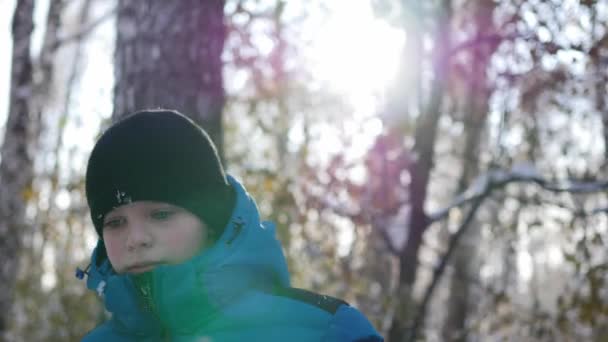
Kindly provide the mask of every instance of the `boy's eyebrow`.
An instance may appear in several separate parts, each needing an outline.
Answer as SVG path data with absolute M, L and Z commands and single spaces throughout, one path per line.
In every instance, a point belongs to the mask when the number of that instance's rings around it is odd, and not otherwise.
M 169 204 L 163 203 L 158 203 L 160 204 L 155 204 L 150 206 L 151 209 L 162 208 L 173 208 L 173 206 Z
M 158 203 L 160 204 L 156 204 L 149 209 L 153 210 L 160 209 L 165 209 L 180 210 L 181 208 L 168 203 Z
M 116 214 L 114 215 L 107 215 L 105 216 L 103 221 L 105 222 L 109 220 L 119 218 L 124 217 L 124 215 Z

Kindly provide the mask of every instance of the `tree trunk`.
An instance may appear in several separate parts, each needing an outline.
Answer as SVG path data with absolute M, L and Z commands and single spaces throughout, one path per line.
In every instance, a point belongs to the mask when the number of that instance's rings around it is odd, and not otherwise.
M 222 111 L 225 101 L 223 85 L 221 56 L 225 38 L 225 26 L 223 16 L 224 0 L 195 1 L 191 0 L 172 1 L 154 0 L 150 1 L 118 0 L 117 34 L 115 58 L 114 120 L 140 109 L 159 108 L 175 109 L 189 116 L 206 130 L 217 146 L 219 152 L 223 159 Z
M 415 160 L 410 170 L 411 179 L 410 186 L 411 214 L 408 226 L 408 235 L 406 245 L 401 251 L 399 256 L 400 268 L 397 309 L 393 318 L 389 332 L 389 341 L 404 341 L 409 338 L 408 327 L 411 322 L 413 311 L 411 292 L 415 281 L 418 265 L 418 252 L 422 242 L 423 234 L 428 226 L 428 222 L 424 207 L 426 201 L 428 185 L 433 164 L 436 135 L 443 102 L 445 80 L 447 76 L 449 63 L 451 14 L 451 0 L 443 0 L 439 10 L 437 30 L 434 37 L 435 47 L 433 63 L 434 78 L 426 108 L 419 116 L 416 127 L 414 147 Z
M 597 37 L 598 33 L 598 28 L 601 24 L 597 17 L 597 9 L 598 3 L 593 7 L 592 20 L 593 29 L 591 38 L 595 40 L 594 45 L 590 50 L 589 54 L 591 58 L 592 66 L 596 72 L 594 85 L 595 97 L 595 107 L 601 117 L 603 131 L 604 145 L 604 158 L 606 160 L 602 166 L 604 172 L 608 171 L 608 106 L 606 102 L 606 98 L 608 95 L 608 88 L 607 84 L 608 80 L 608 74 L 606 71 L 606 66 L 607 64 L 605 55 L 608 48 L 608 32 L 604 33 L 601 37 Z
M 457 190 L 457 194 L 463 193 L 480 170 L 480 142 L 488 114 L 491 91 L 488 86 L 486 73 L 489 62 L 497 44 L 479 43 L 471 50 L 472 60 L 469 80 L 470 84 L 469 89 L 468 104 L 465 110 L 465 141 L 463 159 L 463 167 Z M 448 301 L 448 315 L 443 330 L 444 340 L 449 341 L 466 341 L 466 323 L 469 310 L 470 280 L 474 277 L 476 258 L 476 246 L 479 242 L 479 229 L 474 228 L 478 226 L 473 222 L 473 227 L 466 232 L 461 241 L 461 246 L 456 249 L 452 263 L 453 267 L 450 283 L 450 293 Z M 477 26 L 477 38 L 494 30 L 492 20 L 494 5 L 489 2 L 479 2 L 477 6 L 475 13 L 472 17 Z
M 453 273 L 451 273 L 449 298 L 448 299 L 448 315 L 443 330 L 444 340 L 449 341 L 466 341 L 466 322 L 469 311 L 470 295 L 470 281 L 474 276 L 474 267 L 477 255 L 475 247 L 479 241 L 479 230 L 473 222 L 471 227 L 462 238 L 460 244 L 455 251 L 452 262 Z M 480 140 L 483 127 L 486 121 L 488 110 L 488 96 L 484 90 L 482 95 L 478 93 L 481 89 L 473 85 L 470 90 L 478 95 L 470 94 L 471 103 L 469 115 L 470 118 L 465 125 L 466 138 L 463 162 L 464 167 L 459 182 L 458 193 L 464 192 L 479 170 L 479 164 Z M 476 68 L 477 64 L 473 62 L 475 74 L 484 73 L 486 64 L 481 64 L 481 68 Z M 480 76 L 480 81 L 486 77 Z
M 9 108 L 4 139 L 1 150 L 0 179 L 0 259 L 2 263 L 0 270 L 0 283 L 2 287 L 0 294 L 0 339 L 4 339 L 12 310 L 14 289 L 14 282 L 18 268 L 18 259 L 22 243 L 22 236 L 27 230 L 25 215 L 26 201 L 31 190 L 31 185 L 33 177 L 33 168 L 31 148 L 32 144 L 32 133 L 35 128 L 32 122 L 32 112 L 29 100 L 32 90 L 32 63 L 30 57 L 30 42 L 33 29 L 33 16 L 34 0 L 19 0 L 16 5 L 12 26 L 13 45 Z

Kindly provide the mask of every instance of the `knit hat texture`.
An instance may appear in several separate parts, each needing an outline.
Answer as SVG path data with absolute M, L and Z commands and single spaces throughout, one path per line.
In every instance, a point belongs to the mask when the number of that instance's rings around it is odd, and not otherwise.
M 199 217 L 211 230 L 212 237 L 218 238 L 229 219 L 234 206 L 235 195 L 227 180 L 215 146 L 205 131 L 190 119 L 176 111 L 164 110 L 143 110 L 130 115 L 119 121 L 106 130 L 96 144 L 90 156 L 86 173 L 86 196 L 95 228 L 100 237 L 102 236 L 103 221 L 106 214 L 114 208 L 136 201 L 153 201 L 164 202 L 184 208 Z

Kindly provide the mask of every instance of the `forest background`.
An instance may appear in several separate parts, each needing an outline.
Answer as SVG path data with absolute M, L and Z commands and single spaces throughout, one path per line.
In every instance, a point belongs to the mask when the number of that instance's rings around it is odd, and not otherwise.
M 327 1 L 243 0 L 182 1 L 76 0 L 2 0 L 0 4 L 0 112 L 0 266 L 0 339 L 8 341 L 76 341 L 106 317 L 98 298 L 73 276 L 76 266 L 85 267 L 96 238 L 87 210 L 83 182 L 87 156 L 100 132 L 120 116 L 140 108 L 168 107 L 183 111 L 206 128 L 217 143 L 229 173 L 242 180 L 258 202 L 263 217 L 275 220 L 293 278 L 293 285 L 344 299 L 362 310 L 389 341 L 563 341 L 608 339 L 607 229 L 608 147 L 608 0 L 442 0 L 420 1 L 375 0 Z

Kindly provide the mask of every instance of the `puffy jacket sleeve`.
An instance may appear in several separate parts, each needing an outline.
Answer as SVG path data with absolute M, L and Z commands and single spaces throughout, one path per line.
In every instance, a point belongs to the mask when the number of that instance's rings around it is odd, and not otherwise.
M 351 342 L 380 342 L 384 341 L 383 337 L 377 332 L 365 316 L 357 309 L 349 305 L 344 304 L 339 307 L 332 318 L 322 341 Z
M 115 334 L 112 329 L 109 321 L 108 321 L 98 326 L 89 332 L 82 338 L 81 342 L 99 342 L 104 341 L 115 340 Z
M 153 342 L 161 340 L 156 337 L 138 337 L 130 336 L 119 333 L 114 329 L 112 320 L 110 320 L 98 326 L 89 332 L 82 338 L 81 342 L 105 342 L 109 341 L 116 342 L 130 342 L 134 341 L 149 342 Z

